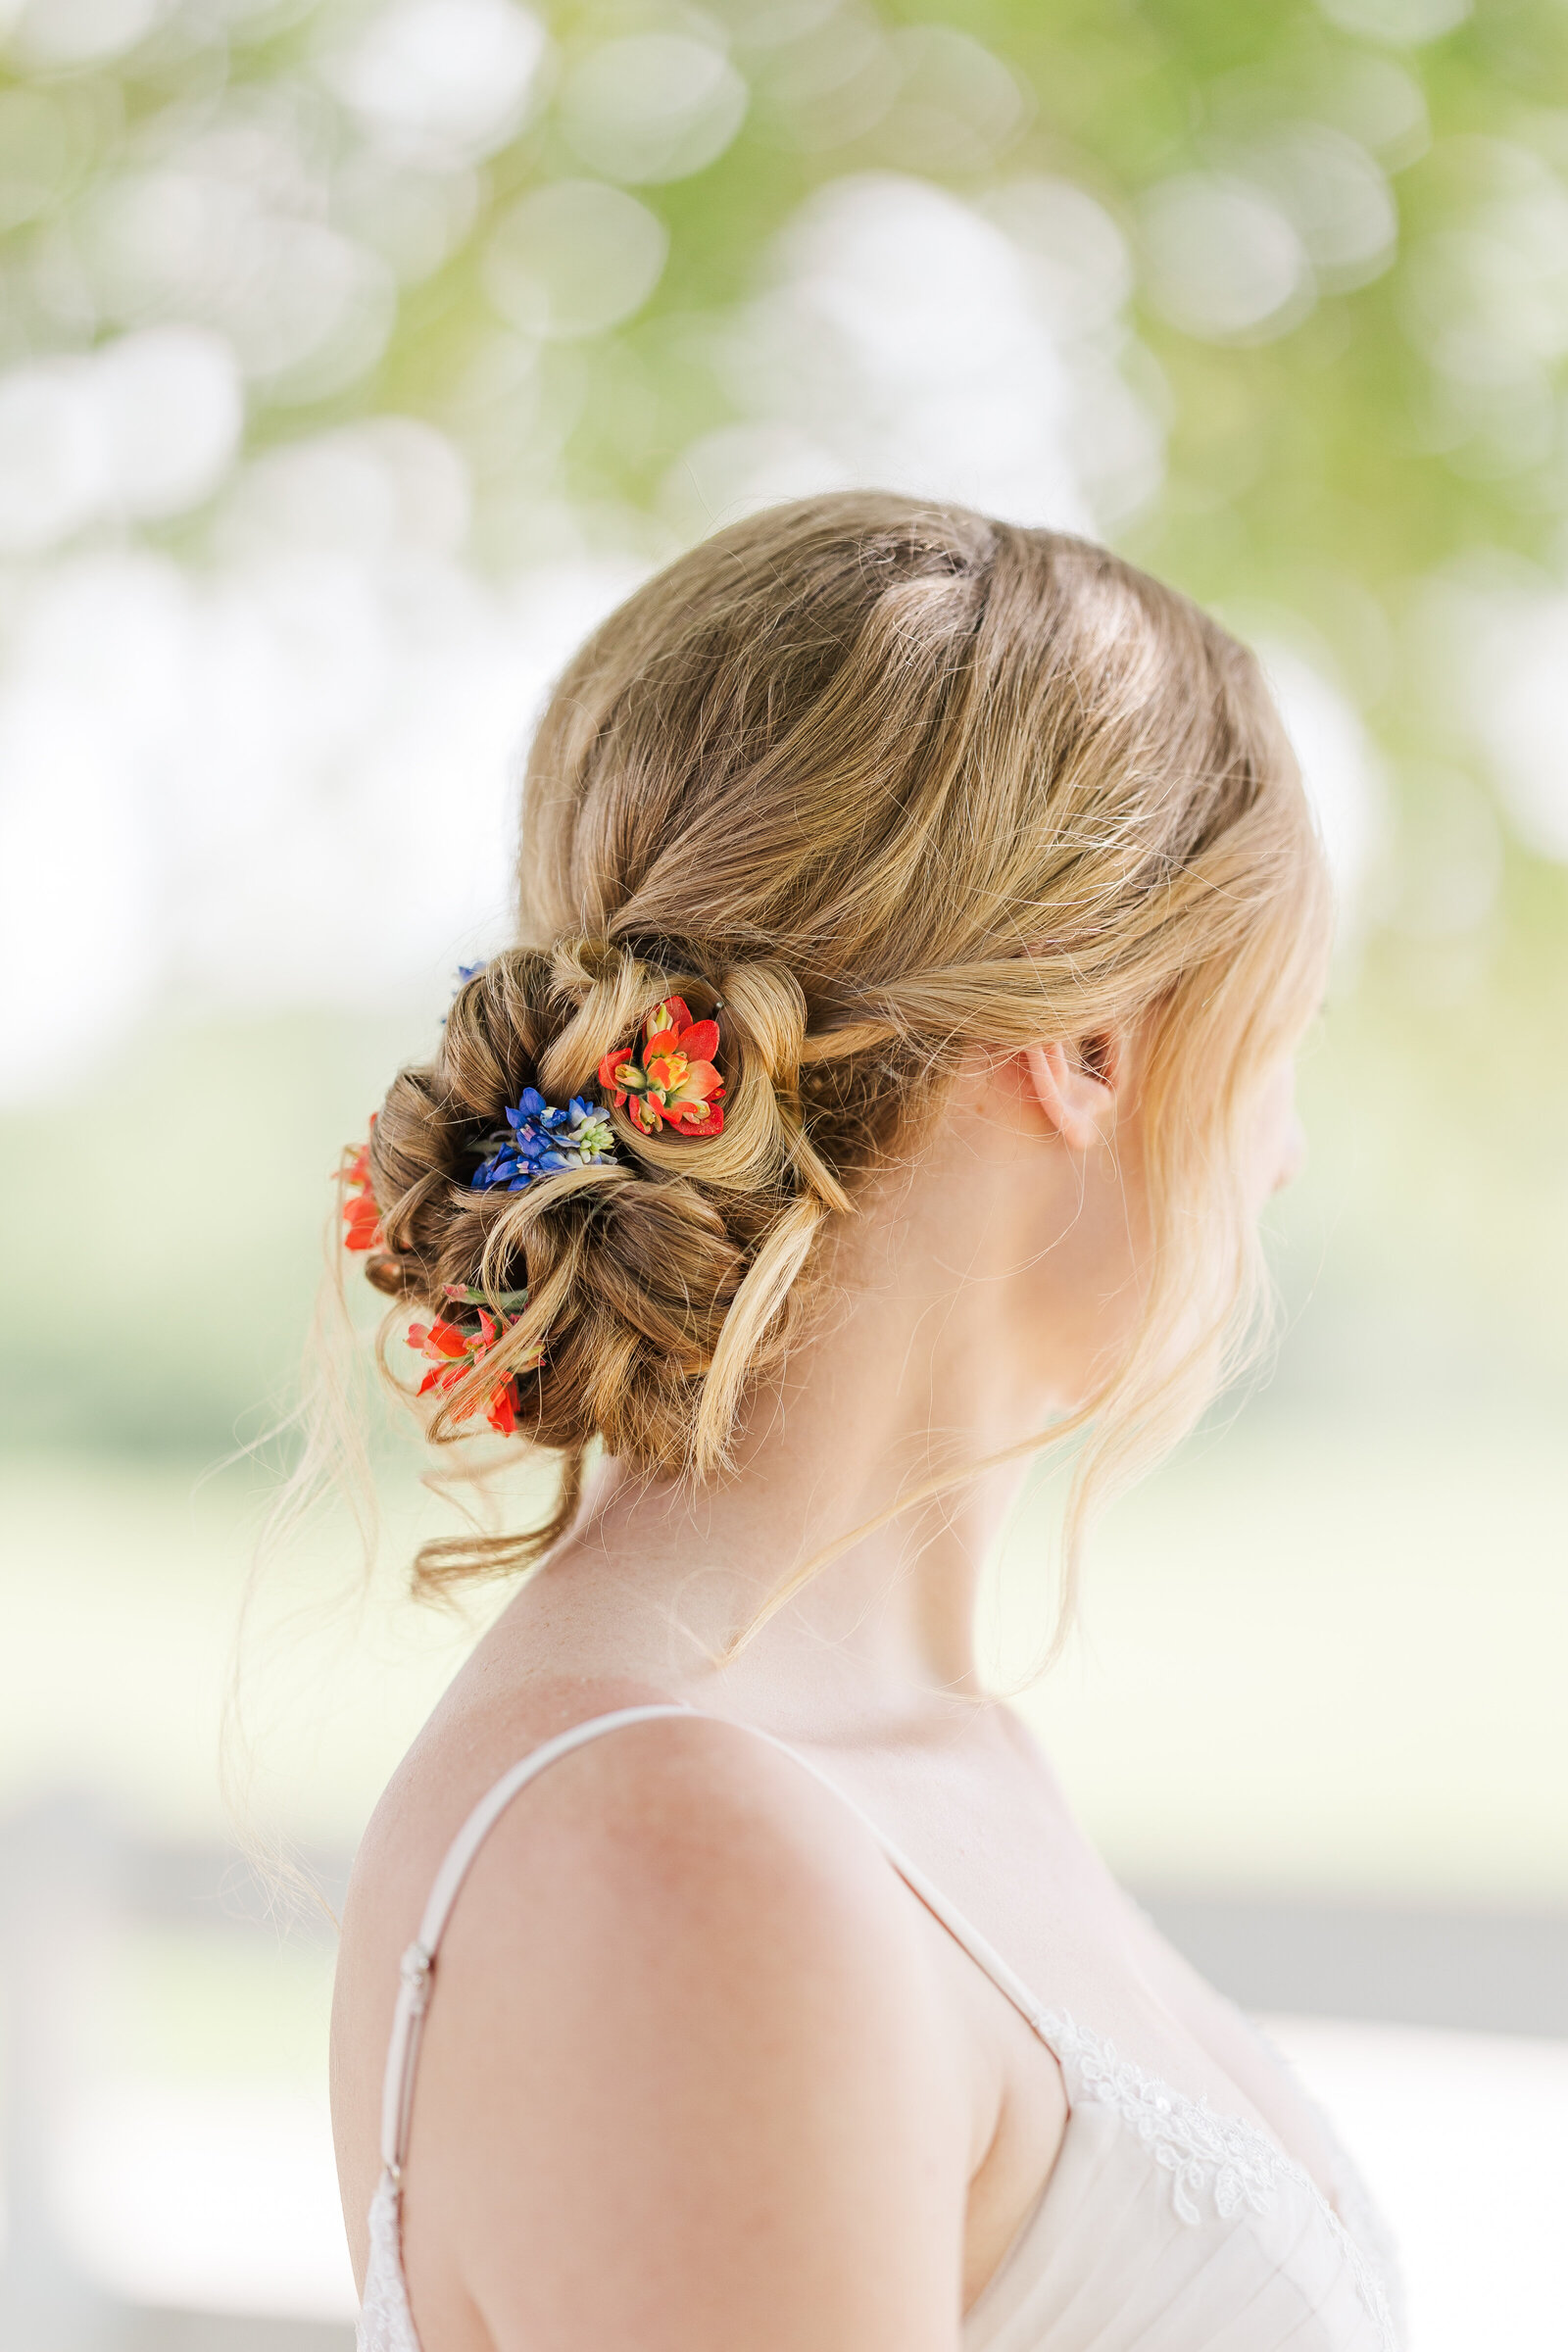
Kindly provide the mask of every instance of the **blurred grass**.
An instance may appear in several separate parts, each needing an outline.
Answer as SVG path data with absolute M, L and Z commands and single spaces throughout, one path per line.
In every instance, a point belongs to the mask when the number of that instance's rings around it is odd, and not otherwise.
M 397 1062 L 425 1040 L 434 1020 L 394 1014 L 381 1021 L 302 1012 L 257 1021 L 188 1026 L 174 1017 L 141 1029 L 81 1091 L 8 1112 L 0 1124 L 0 1213 L 19 1242 L 12 1298 L 24 1346 L 6 1350 L 0 1378 L 5 1446 L 51 1446 L 214 1459 L 291 1404 L 333 1203 L 330 1180 L 344 1143 L 360 1139 Z
M 1568 1467 L 1537 1427 L 1476 1416 L 1371 1429 L 1350 1419 L 1245 1414 L 1116 1507 L 1094 1545 L 1081 1639 L 1064 1664 L 1023 1700 L 1112 1865 L 1140 1881 L 1278 1892 L 1551 1906 L 1568 1903 L 1568 1752 L 1560 1702 L 1568 1593 L 1561 1568 Z M 63 1456 L 0 1468 L 0 1510 L 16 1535 L 0 1595 L 10 1634 L 0 1664 L 0 1807 L 63 1783 L 110 1791 L 122 1820 L 149 1833 L 214 1839 L 227 1831 L 216 1768 L 220 1690 L 254 1519 L 253 1500 L 210 1486 L 192 1499 L 189 1470 Z M 420 1506 L 411 1498 L 389 1527 L 386 1570 L 359 1601 L 346 1529 L 325 1524 L 281 1566 L 249 1653 L 246 1710 L 256 1754 L 254 1816 L 304 1844 L 347 1850 L 391 1768 L 500 1594 L 482 1595 L 464 1618 L 413 1605 L 398 1579 Z M 1004 1680 L 1025 1670 L 1050 1607 L 1047 1530 L 1026 1512 L 1002 1563 Z M 70 1672 L 40 1676 L 38 1660 L 70 1661 Z
M 1113 1867 L 1135 1883 L 1259 1895 L 1554 1908 L 1568 1905 L 1568 1734 L 1561 1709 L 1562 1660 L 1568 1653 L 1568 1581 L 1562 1573 L 1568 1464 L 1542 1425 L 1491 1418 L 1409 1417 L 1402 1425 L 1303 1415 L 1252 1416 L 1207 1436 L 1110 1513 L 1092 1550 L 1079 1642 L 1060 1668 L 1021 1702 Z M 1013 1632 L 1001 1644 L 1004 1673 L 1024 1669 L 1043 1617 L 1036 1592 L 1045 1532 L 1025 1515 L 1014 1533 L 1001 1578 Z
M 100 1792 L 130 1829 L 204 1841 L 226 1839 L 235 1830 L 220 1782 L 220 1746 L 239 1612 L 266 1499 L 243 1473 L 209 1481 L 191 1460 L 41 1452 L 0 1464 L 0 1503 L 10 1538 L 0 1578 L 0 1610 L 8 1630 L 0 1664 L 0 1806 L 60 1787 Z M 332 1513 L 303 1531 L 267 1575 L 241 1649 L 243 1719 L 227 1735 L 228 1762 L 259 1833 L 277 1823 L 294 1841 L 342 1850 L 352 1846 L 385 1777 L 444 1685 L 495 1595 L 480 1595 L 467 1612 L 413 1608 L 389 1563 L 406 1560 L 435 1504 L 391 1469 L 383 1479 L 387 1573 L 364 1585 L 354 1529 Z

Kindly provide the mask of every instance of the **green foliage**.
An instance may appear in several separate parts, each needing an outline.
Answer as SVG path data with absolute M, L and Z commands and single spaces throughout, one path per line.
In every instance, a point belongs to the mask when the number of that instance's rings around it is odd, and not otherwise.
M 9 1287 L 16 1343 L 0 1355 L 0 1410 L 7 1446 L 182 1451 L 213 1459 L 259 1433 L 288 1405 L 336 1208 L 331 1180 L 344 1140 L 364 1134 L 367 1115 L 410 1040 L 394 1023 L 299 1016 L 256 1024 L 142 1033 L 93 1087 L 90 1105 L 57 1102 L 8 1114 L 0 1155 L 0 1219 L 13 1239 Z

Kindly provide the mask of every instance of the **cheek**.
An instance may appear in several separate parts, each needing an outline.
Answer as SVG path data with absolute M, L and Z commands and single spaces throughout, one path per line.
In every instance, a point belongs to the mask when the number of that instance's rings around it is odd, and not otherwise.
M 1274 1076 L 1259 1106 L 1253 1171 L 1253 1195 L 1259 1202 L 1294 1180 L 1305 1160 L 1306 1137 L 1296 1107 L 1294 1062 L 1286 1062 Z

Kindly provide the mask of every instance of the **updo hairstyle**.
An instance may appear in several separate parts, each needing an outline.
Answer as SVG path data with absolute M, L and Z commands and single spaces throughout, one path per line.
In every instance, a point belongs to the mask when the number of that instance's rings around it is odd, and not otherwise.
M 440 1313 L 447 1284 L 529 1297 L 484 1367 L 432 1413 L 435 1441 L 471 1433 L 475 1390 L 545 1350 L 519 1381 L 521 1433 L 562 1464 L 561 1507 L 531 1533 L 429 1544 L 416 1570 L 425 1583 L 526 1564 L 570 1522 L 593 1443 L 645 1475 L 718 1476 L 750 1395 L 776 1375 L 825 1268 L 824 1231 L 853 1214 L 870 1173 L 918 1151 L 965 1055 L 1140 1024 L 1155 1267 L 1138 1344 L 1078 1419 L 1094 1424 L 1079 1482 L 1160 1446 L 1199 1410 L 1253 1308 L 1259 1269 L 1241 1162 L 1259 1085 L 1305 1017 L 1320 980 L 1328 921 L 1323 865 L 1293 758 L 1253 658 L 1185 599 L 1094 544 L 891 495 L 852 493 L 779 507 L 716 534 L 640 589 L 586 643 L 558 684 L 535 739 L 524 785 L 517 944 L 460 989 L 432 1063 L 397 1075 L 373 1127 L 369 1169 L 386 1240 L 368 1272 L 399 1304 Z M 487 1138 L 529 1085 L 557 1103 L 597 1089 L 598 1062 L 670 994 L 703 1018 L 718 1005 L 725 1124 L 716 1138 L 648 1137 L 615 1111 L 616 1160 L 562 1172 L 516 1193 L 470 1188 Z

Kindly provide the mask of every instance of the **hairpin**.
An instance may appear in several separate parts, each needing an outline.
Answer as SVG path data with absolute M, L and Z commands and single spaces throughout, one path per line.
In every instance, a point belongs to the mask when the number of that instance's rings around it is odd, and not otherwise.
M 711 1018 L 694 1023 L 687 1003 L 675 996 L 660 1002 L 643 1020 L 642 1041 L 605 1055 L 598 1070 L 600 1083 L 644 1134 L 657 1135 L 663 1123 L 685 1136 L 712 1136 L 722 1130 L 724 1083 L 712 1061 L 719 1043 L 718 1023 Z
M 431 1362 L 416 1394 L 450 1394 L 486 1358 L 504 1335 L 518 1319 L 528 1303 L 527 1290 L 489 1297 L 485 1292 L 467 1286 L 446 1285 L 443 1295 L 459 1306 L 472 1310 L 472 1329 L 468 1317 L 441 1316 L 429 1324 L 412 1323 L 406 1336 L 408 1345 Z M 484 1396 L 475 1396 L 456 1417 L 466 1419 L 482 1409 L 491 1428 L 501 1435 L 513 1435 L 520 1408 L 519 1375 L 538 1368 L 546 1352 L 541 1343 Z
M 512 1134 L 486 1139 L 494 1148 L 469 1180 L 471 1189 L 524 1190 L 539 1177 L 561 1170 L 614 1162 L 614 1136 L 604 1108 L 586 1098 L 572 1098 L 568 1107 L 548 1104 L 539 1090 L 529 1087 L 505 1114 Z

